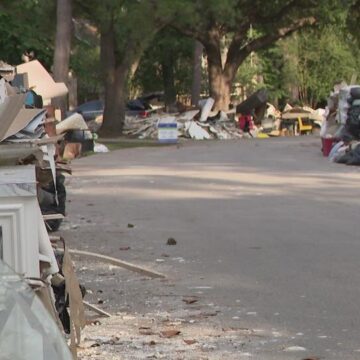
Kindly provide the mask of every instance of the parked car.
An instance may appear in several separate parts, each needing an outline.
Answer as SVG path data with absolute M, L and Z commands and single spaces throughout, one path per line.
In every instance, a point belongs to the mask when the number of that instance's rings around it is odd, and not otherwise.
M 73 110 L 68 112 L 67 112 L 66 116 L 68 117 L 74 113 L 79 113 L 84 117 L 85 121 L 90 121 L 103 114 L 104 109 L 104 105 L 102 101 L 100 100 L 94 100 L 87 102 L 80 105 Z
M 157 93 L 152 93 L 148 95 L 143 96 L 133 100 L 129 100 L 126 105 L 126 116 L 132 116 L 147 117 L 154 110 L 150 104 L 150 101 L 155 99 L 160 100 L 163 95 L 162 91 Z M 102 100 L 93 100 L 82 104 L 75 108 L 74 110 L 67 112 L 66 116 L 69 116 L 74 113 L 80 113 L 84 118 L 86 122 L 93 120 L 97 117 L 103 114 L 104 110 L 104 104 Z

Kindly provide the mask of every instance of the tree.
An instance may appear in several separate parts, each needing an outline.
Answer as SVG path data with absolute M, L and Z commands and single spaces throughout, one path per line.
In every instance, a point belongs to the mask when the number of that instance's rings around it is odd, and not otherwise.
M 140 92 L 151 92 L 164 90 L 164 99 L 167 106 L 173 105 L 176 101 L 178 95 L 188 95 L 191 84 L 192 75 L 188 68 L 192 68 L 193 54 L 193 40 L 186 37 L 169 27 L 165 27 L 158 32 L 143 55 L 132 83 Z
M 68 83 L 68 77 L 71 47 L 72 29 L 72 0 L 57 0 L 56 32 L 55 46 L 53 68 L 54 81 Z M 63 115 L 67 109 L 67 100 L 65 96 L 60 98 L 52 100 L 54 105 L 60 107 Z
M 284 80 L 288 85 L 291 84 L 297 88 L 298 98 L 300 102 L 316 108 L 319 103 L 327 98 L 330 91 L 336 83 L 343 80 L 349 82 L 352 75 L 360 72 L 359 50 L 349 42 L 341 26 L 332 26 L 323 28 L 320 34 L 311 30 L 302 32 L 281 44 L 286 60 Z
M 347 25 L 349 30 L 357 41 L 359 45 L 360 43 L 360 34 L 359 30 L 360 12 L 360 0 L 353 0 L 351 5 L 350 10 L 348 13 L 347 20 Z
M 280 0 L 268 2 L 261 0 L 224 0 L 220 2 L 216 0 L 183 0 L 178 2 L 182 6 L 178 16 L 174 19 L 173 26 L 183 33 L 200 41 L 204 46 L 208 61 L 208 67 L 210 94 L 215 100 L 215 109 L 227 109 L 229 104 L 232 85 L 239 67 L 252 52 L 269 47 L 278 40 L 286 37 L 300 29 L 318 25 L 325 21 L 335 21 L 339 11 L 349 6 L 351 1 L 331 0 Z
M 55 10 L 52 2 L 44 0 L 1 0 L 0 5 L 0 59 L 14 65 L 22 63 L 22 54 L 33 52 L 35 57 L 40 61 L 49 69 L 52 63 L 54 26 L 51 20 Z
M 194 42 L 193 65 L 193 76 L 192 80 L 191 99 L 191 104 L 197 106 L 198 103 L 200 99 L 201 89 L 202 70 L 202 66 L 203 46 L 199 41 L 195 40 Z
M 140 1 L 124 0 L 120 1 L 114 0 L 90 0 L 86 2 L 78 0 L 77 5 L 81 12 L 97 25 L 100 33 L 101 52 L 100 57 L 103 70 L 105 97 L 104 121 L 100 133 L 104 136 L 113 136 L 121 134 L 124 122 L 128 83 L 135 72 L 144 51 L 156 33 L 163 25 L 160 17 L 167 16 L 166 7 L 162 7 L 161 1 L 144 0 Z

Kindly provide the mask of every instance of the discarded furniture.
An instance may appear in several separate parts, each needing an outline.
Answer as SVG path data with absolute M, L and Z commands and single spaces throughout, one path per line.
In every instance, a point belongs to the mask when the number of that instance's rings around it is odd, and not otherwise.
M 59 269 L 47 234 L 38 203 L 36 189 L 35 166 L 17 166 L 19 167 L 0 168 L 0 231 L 1 235 L 0 246 L 0 251 L 1 259 L 5 262 L 18 273 L 28 278 L 40 278 L 40 268 L 39 264 L 40 260 L 48 265 L 50 274 L 57 273 Z
M 310 121 L 309 119 L 303 119 L 302 117 L 298 117 L 297 122 L 297 130 L 300 135 L 304 133 L 311 133 L 313 128 L 313 126 Z

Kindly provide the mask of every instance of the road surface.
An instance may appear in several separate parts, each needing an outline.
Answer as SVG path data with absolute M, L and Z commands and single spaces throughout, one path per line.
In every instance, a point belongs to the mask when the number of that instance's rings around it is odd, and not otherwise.
M 64 224 L 64 232 L 73 247 L 99 252 L 149 267 L 166 274 L 173 282 L 171 286 L 178 293 L 199 296 L 205 304 L 217 310 L 217 320 L 223 327 L 253 329 L 260 336 L 244 346 L 242 355 L 258 359 L 302 359 L 311 356 L 327 359 L 360 359 L 360 185 L 360 168 L 332 164 L 320 155 L 320 139 L 305 137 L 255 140 L 192 142 L 170 147 L 126 149 L 84 158 L 73 163 L 74 174 L 68 184 L 68 223 Z M 132 304 L 139 313 L 148 311 L 140 286 Z M 122 300 L 120 295 L 110 297 L 109 309 L 115 311 Z M 165 245 L 170 236 L 178 242 L 175 246 Z

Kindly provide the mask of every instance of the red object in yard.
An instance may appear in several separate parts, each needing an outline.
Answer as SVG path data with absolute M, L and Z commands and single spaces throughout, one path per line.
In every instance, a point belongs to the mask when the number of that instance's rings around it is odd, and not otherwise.
M 321 138 L 322 142 L 322 149 L 323 155 L 324 157 L 328 157 L 330 153 L 334 143 L 336 142 L 336 139 L 332 138 Z
M 251 115 L 241 115 L 239 118 L 239 128 L 245 132 L 249 132 L 248 131 L 253 129 L 253 123 Z

